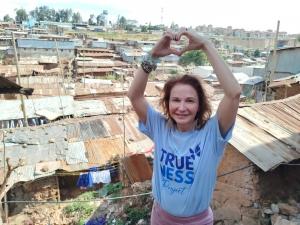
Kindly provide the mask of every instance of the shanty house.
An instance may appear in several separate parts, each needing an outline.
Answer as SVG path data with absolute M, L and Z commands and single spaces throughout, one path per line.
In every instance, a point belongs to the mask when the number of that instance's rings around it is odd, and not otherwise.
M 230 140 L 218 171 L 218 180 L 214 195 L 213 207 L 215 210 L 215 220 L 228 220 L 229 224 L 233 224 L 234 220 L 240 221 L 244 224 L 258 224 L 260 215 L 259 210 L 259 205 L 272 201 L 285 200 L 296 196 L 299 189 L 300 181 L 299 176 L 300 170 L 299 166 L 293 166 L 293 163 L 299 164 L 300 152 L 300 95 L 299 95 L 282 100 L 255 104 L 239 108 L 232 139 Z
M 286 77 L 300 73 L 300 47 L 288 47 L 290 48 L 286 48 L 278 49 L 276 51 L 276 57 L 273 57 L 274 51 L 275 50 L 271 51 L 269 57 L 268 62 L 266 65 L 266 70 L 267 74 L 271 74 L 272 70 L 274 70 L 274 74 L 271 78 L 271 80 L 275 80 L 277 79 Z
M 295 75 L 294 75 L 279 79 L 273 80 L 268 87 L 272 89 L 275 94 L 275 100 L 281 99 L 300 94 L 300 73 L 299 73 Z
M 38 61 L 41 61 L 42 63 L 48 61 L 44 58 L 49 58 L 51 64 L 52 63 L 57 63 L 57 55 L 59 55 L 59 58 L 62 59 L 70 60 L 70 59 L 74 58 L 74 54 L 75 44 L 73 41 L 60 41 L 41 39 L 35 39 L 29 38 L 27 39 L 17 39 L 16 42 L 18 54 L 20 60 L 25 59 L 29 59 L 33 60 L 34 59 Z M 12 49 L 9 53 L 11 55 L 13 55 Z

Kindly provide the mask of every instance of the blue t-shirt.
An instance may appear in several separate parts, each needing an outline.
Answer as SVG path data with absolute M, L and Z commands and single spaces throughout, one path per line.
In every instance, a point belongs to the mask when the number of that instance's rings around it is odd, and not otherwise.
M 210 118 L 205 125 L 201 129 L 184 132 L 179 131 L 169 124 L 164 116 L 148 105 L 147 112 L 147 119 L 146 124 L 139 122 L 139 129 L 150 138 L 154 141 L 155 145 L 153 168 L 152 187 L 154 199 L 158 202 L 162 209 L 175 216 L 184 217 L 192 216 L 200 213 L 208 208 L 211 200 L 216 180 L 217 172 L 217 168 L 224 151 L 225 145 L 232 135 L 232 127 L 223 138 L 219 130 L 218 120 L 216 115 Z

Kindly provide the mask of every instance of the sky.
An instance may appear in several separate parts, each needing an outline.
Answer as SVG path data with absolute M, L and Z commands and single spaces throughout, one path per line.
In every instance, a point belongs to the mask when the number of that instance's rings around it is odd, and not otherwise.
M 56 10 L 70 8 L 75 12 L 80 12 L 84 21 L 88 20 L 90 14 L 98 15 L 104 10 L 108 10 L 108 20 L 115 22 L 119 16 L 123 16 L 127 19 L 137 20 L 141 24 L 151 23 L 153 26 L 162 23 L 168 26 L 173 22 L 179 26 L 190 27 L 194 27 L 198 25 L 213 25 L 213 27 L 223 27 L 232 26 L 233 30 L 242 28 L 248 31 L 255 30 L 265 31 L 269 29 L 276 31 L 277 27 L 277 21 L 280 21 L 280 27 L 279 31 L 284 31 L 290 34 L 300 34 L 300 0 L 251 0 L 247 1 L 243 0 L 166 0 L 150 0 L 146 1 L 140 0 L 48 0 L 9 0 L 5 2 L 5 7 L 0 7 L 0 19 L 2 20 L 4 15 L 8 14 L 12 17 L 15 17 L 15 9 L 24 8 L 28 12 L 39 6 L 45 5 Z

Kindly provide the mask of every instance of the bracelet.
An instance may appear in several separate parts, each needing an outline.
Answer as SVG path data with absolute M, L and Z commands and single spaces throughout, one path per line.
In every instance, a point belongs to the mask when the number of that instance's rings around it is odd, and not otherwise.
M 145 73 L 149 74 L 150 72 L 155 71 L 157 67 L 157 62 L 158 64 L 159 60 L 160 59 L 152 57 L 148 52 L 144 57 L 142 62 L 141 65 L 141 66 Z

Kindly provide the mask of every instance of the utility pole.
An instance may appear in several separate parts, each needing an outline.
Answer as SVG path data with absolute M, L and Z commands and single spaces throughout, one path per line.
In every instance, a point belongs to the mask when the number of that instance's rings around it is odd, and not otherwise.
M 267 94 L 269 90 L 268 84 L 269 85 L 273 79 L 275 72 L 275 71 L 277 64 L 277 48 L 278 38 L 280 23 L 279 19 L 277 22 L 277 27 L 274 42 L 274 47 L 272 56 L 272 60 L 270 60 L 274 63 L 271 65 L 270 66 L 270 70 L 271 68 L 270 74 L 267 79 L 266 82 L 265 93 L 264 100 L 267 101 Z
M 12 39 L 14 51 L 15 60 L 17 72 L 18 83 L 21 87 L 20 73 L 19 69 L 19 65 L 17 51 L 16 46 L 14 33 L 12 31 Z M 28 122 L 26 112 L 25 105 L 24 101 L 23 96 L 24 95 L 20 94 L 21 102 L 21 109 L 23 113 L 24 121 L 24 126 L 26 127 L 28 126 Z

